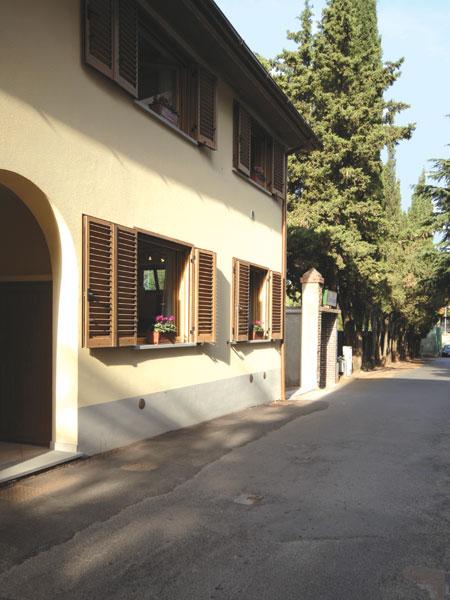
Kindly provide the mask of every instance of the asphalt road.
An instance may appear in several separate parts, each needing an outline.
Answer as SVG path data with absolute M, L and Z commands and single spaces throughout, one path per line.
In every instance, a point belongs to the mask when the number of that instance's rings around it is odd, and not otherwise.
M 450 494 L 450 359 L 438 359 L 418 368 L 358 379 L 308 406 L 296 404 L 256 408 L 99 457 L 71 464 L 0 489 L 0 599 L 217 600 L 390 600 L 450 600 Z

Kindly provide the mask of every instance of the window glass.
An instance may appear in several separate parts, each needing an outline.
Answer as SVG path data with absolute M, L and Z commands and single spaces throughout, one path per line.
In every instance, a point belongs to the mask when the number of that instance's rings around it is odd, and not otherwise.
M 158 288 L 156 288 L 156 283 L 154 270 L 143 270 L 143 287 L 145 291 L 154 291 Z
M 189 252 L 185 247 L 170 243 L 160 242 L 155 238 L 142 234 L 139 236 L 138 251 L 139 286 L 138 295 L 138 336 L 146 336 L 151 331 L 158 315 L 169 316 L 173 315 L 178 329 L 181 325 L 181 297 L 180 290 L 184 266 L 188 258 Z
M 179 71 L 180 65 L 168 54 L 151 43 L 144 37 L 141 44 L 140 80 L 142 101 L 152 110 L 173 124 L 179 125 Z
M 263 327 L 264 331 L 267 331 L 268 324 L 266 323 L 267 319 L 268 298 L 267 297 L 268 292 L 267 277 L 268 271 L 251 265 L 250 270 L 249 309 L 249 332 L 251 335 L 254 325 L 256 324 Z
M 251 153 L 250 176 L 254 181 L 263 187 L 269 187 L 271 183 L 271 176 L 270 171 L 271 167 L 269 158 L 270 139 L 264 130 L 254 121 L 252 121 L 251 128 Z

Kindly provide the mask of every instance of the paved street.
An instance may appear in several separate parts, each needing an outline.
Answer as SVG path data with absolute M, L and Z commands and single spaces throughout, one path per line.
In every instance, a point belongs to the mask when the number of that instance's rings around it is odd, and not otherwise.
M 419 367 L 363 377 L 312 403 L 260 407 L 102 456 L 68 465 L 0 489 L 0 599 L 68 599 L 291 600 L 446 600 L 445 571 L 450 571 L 450 359 L 438 359 Z

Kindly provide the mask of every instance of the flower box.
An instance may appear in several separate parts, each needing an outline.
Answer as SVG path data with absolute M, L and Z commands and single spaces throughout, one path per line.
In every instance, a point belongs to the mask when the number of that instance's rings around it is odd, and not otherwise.
M 254 340 L 260 340 L 264 339 L 264 331 L 256 331 L 252 330 L 251 333 L 251 339 Z
M 254 182 L 263 187 L 265 187 L 266 183 L 266 178 L 264 174 L 264 171 L 262 167 L 254 167 L 251 174 L 251 178 Z
M 149 340 L 151 344 L 174 344 L 176 341 L 176 333 L 152 331 L 150 335 L 150 340 Z
M 175 322 L 175 318 L 172 314 L 171 316 L 157 315 L 152 330 L 148 334 L 148 339 L 151 344 L 174 344 L 176 340 L 176 333 L 177 331 Z
M 169 122 L 176 126 L 178 126 L 179 121 L 179 117 L 177 113 L 170 108 L 160 102 L 156 102 L 150 105 L 151 110 L 152 110 L 161 116 Z
M 250 329 L 250 339 L 253 340 L 261 340 L 265 338 L 265 332 L 264 327 L 262 321 L 258 320 L 257 320 L 252 323 L 252 325 Z

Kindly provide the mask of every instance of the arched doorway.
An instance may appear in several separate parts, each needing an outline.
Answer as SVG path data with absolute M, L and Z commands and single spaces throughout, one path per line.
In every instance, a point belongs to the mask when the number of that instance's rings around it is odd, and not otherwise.
M 40 445 L 48 447 L 52 440 L 52 367 L 53 363 L 52 350 L 52 271 L 50 255 L 45 237 L 36 219 L 23 201 L 9 188 L 0 184 L 0 237 L 1 241 L 0 264 L 0 441 Z

